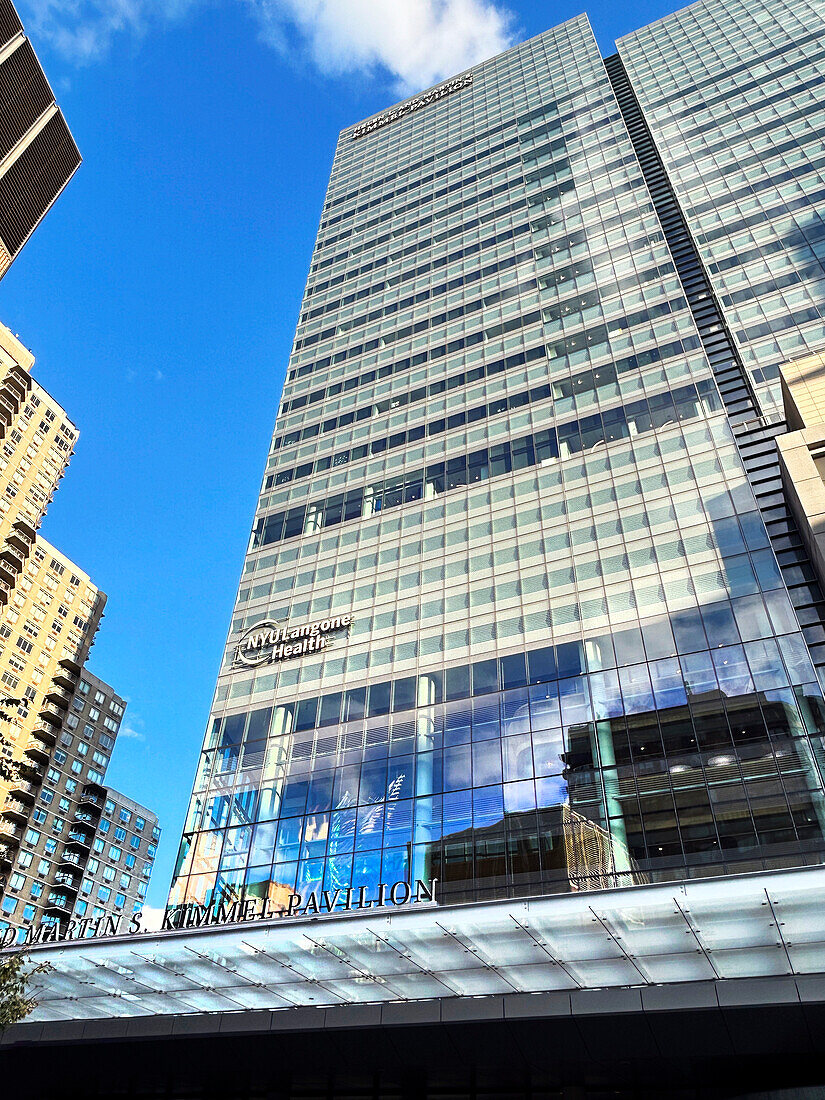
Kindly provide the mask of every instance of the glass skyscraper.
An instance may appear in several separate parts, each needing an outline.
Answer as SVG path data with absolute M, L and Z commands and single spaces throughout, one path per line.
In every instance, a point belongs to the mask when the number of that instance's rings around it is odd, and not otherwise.
M 822 7 L 804 2 L 708 0 L 627 37 L 606 64 L 582 15 L 340 135 L 249 546 L 170 895 L 171 907 L 265 898 L 276 909 L 291 896 L 437 879 L 439 903 L 583 890 L 819 863 L 825 859 L 822 747 L 825 720 L 818 678 L 821 597 L 777 485 L 773 436 L 783 430 L 779 369 L 823 347 L 822 124 Z

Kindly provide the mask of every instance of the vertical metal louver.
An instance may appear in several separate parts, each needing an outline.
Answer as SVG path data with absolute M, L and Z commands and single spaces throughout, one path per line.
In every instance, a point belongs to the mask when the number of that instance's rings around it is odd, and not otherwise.
M 23 29 L 22 24 L 16 10 L 10 0 L 0 0 L 0 46 L 4 45 Z
M 30 43 L 26 39 L 0 66 L 0 160 L 6 156 L 53 102 L 53 95 Z
M 16 254 L 80 163 L 80 155 L 62 115 L 56 113 L 0 178 L 0 238 L 12 254 Z

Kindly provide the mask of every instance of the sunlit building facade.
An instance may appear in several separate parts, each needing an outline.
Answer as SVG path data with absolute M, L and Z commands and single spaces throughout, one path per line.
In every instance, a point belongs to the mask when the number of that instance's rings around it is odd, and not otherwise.
M 731 89 L 764 56 L 788 52 L 787 65 L 803 74 L 764 90 L 778 135 L 783 97 L 799 97 L 800 119 L 823 100 L 794 43 L 807 19 L 821 39 L 822 19 L 808 3 L 700 4 L 622 42 L 606 67 L 584 15 L 340 135 L 226 649 L 196 778 L 169 904 L 201 906 L 437 878 L 439 903 L 598 889 L 820 863 L 825 858 L 821 736 L 825 714 L 813 657 L 822 638 L 816 582 L 783 500 L 773 436 L 783 431 L 778 361 L 819 348 L 821 320 L 806 297 L 803 313 L 764 330 L 766 319 L 798 299 L 789 294 L 816 297 L 823 275 L 813 239 L 804 272 L 780 294 L 755 253 L 766 232 L 778 239 L 799 218 L 814 219 L 800 195 L 811 199 L 816 174 L 786 184 L 783 175 L 811 153 L 802 148 L 774 163 L 774 136 L 762 139 L 762 98 L 752 98 L 745 118 Z M 688 161 L 743 134 L 743 173 L 772 179 L 744 201 L 736 167 L 718 177 Z M 762 202 L 785 207 L 766 227 Z M 653 178 L 663 167 L 673 175 L 661 191 Z M 710 86 L 714 102 L 691 115 Z

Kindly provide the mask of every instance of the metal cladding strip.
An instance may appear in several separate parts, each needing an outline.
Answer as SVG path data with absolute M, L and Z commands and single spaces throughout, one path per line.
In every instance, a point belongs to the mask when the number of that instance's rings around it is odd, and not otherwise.
M 797 525 L 785 499 L 775 438 L 788 430 L 785 421 L 769 424 L 762 416 L 759 403 L 680 206 L 619 54 L 604 59 L 605 66 L 674 262 L 732 428 L 737 447 L 816 667 L 825 670 L 825 598 L 817 580 L 799 581 L 799 572 L 816 575 Z

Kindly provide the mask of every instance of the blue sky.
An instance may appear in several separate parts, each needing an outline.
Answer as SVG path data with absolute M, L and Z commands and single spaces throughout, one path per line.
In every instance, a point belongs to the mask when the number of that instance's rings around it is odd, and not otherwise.
M 89 666 L 130 702 L 109 774 L 111 783 L 159 812 L 164 835 L 148 901 L 163 906 L 231 611 L 338 130 L 504 47 L 580 13 L 580 2 L 448 0 L 18 0 L 19 10 L 85 160 L 79 171 L 0 286 L 0 317 L 37 355 L 35 374 L 80 427 L 81 437 L 72 463 L 41 531 L 85 570 L 110 598 Z M 592 3 L 587 10 L 604 53 L 611 52 L 614 38 L 672 10 L 674 5 L 645 1 L 631 5 Z

